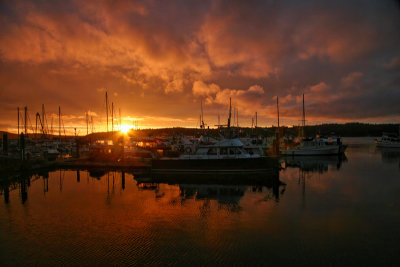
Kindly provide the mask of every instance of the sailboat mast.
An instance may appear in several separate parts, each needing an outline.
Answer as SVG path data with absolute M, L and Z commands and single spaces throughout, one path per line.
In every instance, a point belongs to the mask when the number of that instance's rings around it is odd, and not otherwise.
M 280 153 L 280 149 L 279 151 L 280 145 L 280 129 L 279 112 L 279 98 L 277 95 L 277 103 L 276 101 L 277 107 L 277 123 L 278 125 L 276 135 L 276 154 L 279 155 Z
M 91 132 L 93 135 L 94 129 L 93 116 L 91 116 Z
M 43 103 L 42 105 L 42 114 L 41 121 L 43 128 L 44 131 L 46 126 L 45 121 L 45 108 Z
M 59 119 L 59 140 L 61 143 L 61 109 L 59 105 L 59 115 L 58 113 Z
M 112 134 L 114 130 L 114 117 L 113 119 L 114 111 L 114 106 L 112 101 L 111 117 L 112 115 Z
M 105 94 L 106 100 L 106 114 L 107 120 L 106 118 L 107 122 L 107 133 L 108 131 L 108 95 L 106 90 L 106 96 Z
M 302 121 L 303 125 L 301 126 L 305 127 L 305 111 L 304 96 L 304 92 L 303 95 L 303 117 Z
M 122 126 L 121 112 L 121 108 L 119 108 L 119 125 L 120 131 Z
M 234 111 L 233 118 L 233 123 L 232 124 L 234 128 L 236 121 L 236 109 L 234 106 L 233 111 Z
M 237 127 L 239 127 L 239 120 L 238 109 L 236 110 L 237 114 L 236 116 L 237 120 Z
M 231 116 L 231 97 L 230 100 L 229 111 L 228 124 L 228 128 L 230 128 Z
M 17 107 L 18 119 L 18 141 L 19 139 L 19 130 L 20 126 L 19 128 L 20 124 L 20 111 L 19 107 Z
M 86 114 L 86 120 L 87 130 L 87 134 L 88 136 L 88 132 L 89 126 L 88 128 L 89 124 L 89 116 L 87 111 Z
M 205 128 L 204 123 L 203 110 L 202 99 L 201 102 L 201 128 L 204 129 Z
M 258 124 L 257 112 L 256 110 L 255 117 L 255 128 L 257 128 Z
M 279 98 L 277 95 L 277 117 L 278 129 L 278 133 L 279 131 L 280 124 L 279 117 Z
M 25 106 L 24 109 L 24 122 L 25 126 L 24 124 L 25 128 L 24 126 L 25 130 L 25 134 L 27 137 L 27 106 Z

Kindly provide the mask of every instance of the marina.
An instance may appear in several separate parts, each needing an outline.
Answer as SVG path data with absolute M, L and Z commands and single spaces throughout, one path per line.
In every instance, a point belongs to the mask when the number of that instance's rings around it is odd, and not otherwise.
M 47 0 L 41 1 L 0 1 L 0 267 L 27 266 L 368 266 L 398 266 L 400 262 L 400 78 L 400 1 L 391 0 L 337 1 L 318 0 L 296 1 L 156 1 L 152 0 L 96 1 Z
M 327 265 L 333 261 L 339 265 L 353 263 L 369 265 L 384 264 L 391 265 L 399 260 L 397 241 L 400 237 L 396 229 L 400 219 L 397 211 L 400 207 L 397 194 L 400 188 L 400 153 L 387 153 L 375 148 L 373 138 L 344 138 L 344 142 L 348 144 L 347 159 L 300 157 L 297 162 L 288 162 L 276 173 L 241 174 L 177 173 L 142 173 L 113 170 L 56 169 L 34 174 L 22 174 L 0 184 L 0 212 L 1 262 L 6 265 L 80 265 L 86 262 L 102 265 L 109 265 L 116 261 L 128 265 L 150 265 L 162 263 L 174 265 L 244 264 L 263 265 L 266 261 L 273 265 Z M 254 250 L 261 253 L 253 254 Z

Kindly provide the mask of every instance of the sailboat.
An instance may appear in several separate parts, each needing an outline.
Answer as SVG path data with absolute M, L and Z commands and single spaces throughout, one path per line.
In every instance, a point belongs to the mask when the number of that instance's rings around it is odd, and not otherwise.
M 286 156 L 311 156 L 334 155 L 338 155 L 344 152 L 346 148 L 341 142 L 330 143 L 325 140 L 321 138 L 310 138 L 304 137 L 305 119 L 304 93 L 303 95 L 303 111 L 302 126 L 303 138 L 298 146 L 287 150 L 282 151 L 282 154 Z

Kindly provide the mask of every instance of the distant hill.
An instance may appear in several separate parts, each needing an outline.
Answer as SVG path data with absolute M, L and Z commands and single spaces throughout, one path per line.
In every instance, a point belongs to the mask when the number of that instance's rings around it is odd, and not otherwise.
M 400 124 L 376 124 L 360 123 L 354 122 L 356 123 L 334 124 L 311 125 L 305 127 L 305 134 L 308 136 L 315 136 L 316 134 L 325 135 L 334 134 L 345 137 L 381 136 L 383 132 L 399 133 Z M 132 131 L 128 133 L 130 136 L 155 137 L 176 135 L 200 136 L 204 131 L 197 128 L 188 128 L 174 127 L 172 128 L 144 129 Z M 250 135 L 250 134 L 271 136 L 275 134 L 276 130 L 276 127 L 260 127 L 256 129 L 253 129 L 246 127 L 241 128 L 241 135 Z M 112 134 L 111 132 L 98 132 L 84 136 L 79 136 L 80 139 L 85 138 L 93 140 L 111 138 Z M 288 135 L 297 135 L 301 127 L 296 126 L 294 127 L 282 127 L 281 131 Z M 218 136 L 218 129 L 209 129 L 208 131 L 210 135 Z M 8 139 L 17 139 L 17 134 L 12 133 L 8 133 Z M 29 138 L 41 138 L 41 134 L 37 136 L 30 134 Z M 73 136 L 62 136 L 62 138 L 76 138 Z M 52 138 L 59 139 L 58 135 L 53 135 Z M 3 136 L 4 131 L 0 131 L 1 139 Z M 117 136 L 118 132 L 113 133 Z

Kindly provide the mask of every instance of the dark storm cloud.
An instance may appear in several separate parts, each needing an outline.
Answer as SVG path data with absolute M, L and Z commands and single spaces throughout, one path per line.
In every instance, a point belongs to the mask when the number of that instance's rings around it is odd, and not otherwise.
M 308 121 L 341 121 L 345 120 L 394 121 L 400 118 L 400 109 L 396 100 L 400 99 L 399 65 L 400 59 L 400 9 L 397 1 L 377 1 L 34 1 L 2 1 L 0 5 L 0 67 L 1 121 L 8 121 L 17 105 L 31 105 L 33 110 L 43 103 L 56 107 L 61 103 L 68 113 L 77 116 L 90 108 L 102 116 L 104 88 L 108 90 L 126 115 L 148 118 L 149 125 L 165 125 L 166 118 L 173 118 L 182 125 L 194 126 L 197 118 L 199 99 L 204 98 L 208 118 L 215 121 L 217 112 L 225 110 L 229 96 L 234 98 L 235 105 L 241 109 L 241 118 L 249 125 L 251 114 L 258 110 L 263 123 L 274 123 L 274 96 L 280 96 L 283 120 L 289 123 L 298 122 L 301 94 L 306 93 Z

